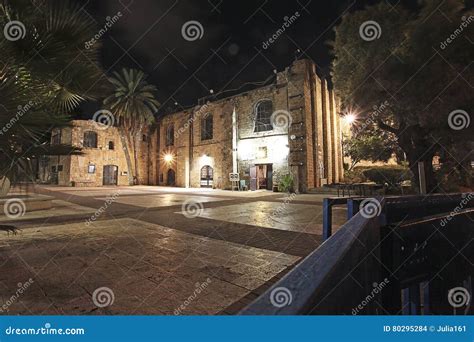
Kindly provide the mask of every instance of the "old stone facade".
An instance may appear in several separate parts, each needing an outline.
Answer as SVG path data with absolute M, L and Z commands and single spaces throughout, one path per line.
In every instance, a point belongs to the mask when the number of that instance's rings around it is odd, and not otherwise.
M 274 83 L 222 99 L 215 98 L 193 108 L 165 115 L 159 119 L 156 126 L 139 147 L 139 176 L 135 183 L 184 187 L 209 187 L 223 189 L 231 189 L 233 185 L 244 185 L 230 182 L 230 173 L 237 173 L 246 186 L 252 189 L 272 189 L 284 175 L 290 174 L 294 181 L 295 190 L 303 192 L 322 185 L 340 182 L 343 178 L 343 163 L 339 101 L 335 98 L 334 93 L 317 74 L 315 64 L 309 60 L 297 60 L 284 71 L 276 73 Z M 97 148 L 85 148 L 82 156 L 59 157 L 58 162 L 64 165 L 63 171 L 58 172 L 59 184 L 70 185 L 100 185 L 108 183 L 108 174 L 104 167 L 114 164 L 118 169 L 117 185 L 127 185 L 127 167 L 117 128 L 112 127 L 106 130 L 95 129 L 98 135 Z M 94 129 L 95 123 L 90 121 L 74 121 L 72 128 L 62 129 L 61 139 L 65 143 L 70 141 L 77 146 L 83 147 L 81 140 L 86 130 Z M 90 164 L 96 165 L 95 174 L 87 173 Z M 114 151 L 108 148 L 108 141 L 114 141 Z
M 78 187 L 110 185 L 129 185 L 127 161 L 124 156 L 123 147 L 117 127 L 105 127 L 93 121 L 74 120 L 69 127 L 58 129 L 52 132 L 52 144 L 66 144 L 81 148 L 82 155 L 54 156 L 49 157 L 49 165 L 47 175 L 49 182 L 63 186 L 74 186 Z M 140 142 L 137 149 L 139 164 L 139 178 L 136 183 L 146 184 L 151 178 L 147 166 L 149 162 L 149 136 L 145 132 L 136 140 Z M 132 152 L 132 167 L 134 167 L 133 159 L 133 149 Z
M 158 184 L 191 187 L 213 186 L 219 188 L 229 189 L 232 185 L 229 179 L 229 174 L 236 170 L 248 186 L 256 182 L 256 188 L 272 188 L 284 174 L 292 174 L 296 189 L 303 192 L 322 185 L 340 182 L 343 178 L 343 164 L 341 126 L 339 112 L 339 103 L 325 81 L 320 79 L 316 73 L 315 64 L 308 60 L 299 60 L 284 71 L 277 73 L 275 83 L 230 97 L 209 102 L 191 109 L 166 116 L 159 122 L 159 177 Z M 211 117 L 213 131 L 211 139 L 202 131 L 208 117 Z M 212 182 L 206 181 L 212 168 Z M 174 139 L 167 142 L 167 138 L 172 134 Z

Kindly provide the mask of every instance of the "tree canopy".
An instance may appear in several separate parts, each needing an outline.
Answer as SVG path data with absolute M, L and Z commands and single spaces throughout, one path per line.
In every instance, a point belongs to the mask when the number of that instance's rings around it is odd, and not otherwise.
M 98 99 L 106 82 L 98 62 L 98 53 L 99 43 L 86 50 L 83 43 L 95 35 L 96 28 L 93 21 L 81 10 L 79 5 L 64 1 L 2 0 L 0 4 L 0 27 L 4 28 L 0 41 L 0 151 L 2 155 L 0 162 L 0 176 L 6 175 L 12 177 L 28 172 L 28 161 L 41 155 L 73 153 L 77 150 L 69 146 L 49 146 L 49 134 L 52 128 L 68 124 L 70 112 L 84 101 Z
M 384 2 L 344 16 L 341 23 L 336 29 L 336 36 L 333 44 L 335 57 L 332 68 L 334 85 L 346 109 L 357 112 L 359 122 L 368 122 L 371 127 L 394 134 L 399 145 L 406 154 L 412 170 L 417 176 L 417 162 L 424 162 L 429 191 L 437 190 L 432 163 L 433 155 L 442 155 L 445 163 L 452 163 L 453 167 L 465 173 L 464 181 L 469 182 L 470 162 L 473 158 L 472 144 L 473 138 L 470 112 L 473 107 L 472 87 L 474 80 L 472 69 L 472 46 L 468 39 L 473 37 L 473 12 L 460 0 L 449 0 L 442 2 L 431 0 L 421 1 L 416 11 L 403 10 L 399 5 L 395 8 Z M 374 114 L 370 109 L 385 102 L 388 106 Z

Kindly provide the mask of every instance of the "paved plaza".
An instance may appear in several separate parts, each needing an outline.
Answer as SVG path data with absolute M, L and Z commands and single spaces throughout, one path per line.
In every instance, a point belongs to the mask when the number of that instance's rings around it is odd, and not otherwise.
M 248 192 L 138 186 L 132 187 L 75 188 L 40 187 L 35 191 L 55 197 L 53 209 L 27 212 L 16 220 L 0 215 L 0 224 L 14 225 L 20 229 L 16 235 L 0 231 L 0 314 L 183 314 L 233 314 L 250 302 L 281 277 L 303 258 L 320 245 L 322 229 L 322 195 L 295 195 L 288 197 L 284 194 L 265 191 Z M 334 230 L 345 222 L 345 211 L 341 208 L 334 208 Z

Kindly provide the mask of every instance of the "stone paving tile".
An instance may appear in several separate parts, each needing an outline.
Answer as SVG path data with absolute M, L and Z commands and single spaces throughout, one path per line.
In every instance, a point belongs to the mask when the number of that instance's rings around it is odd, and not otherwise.
M 19 283 L 24 283 L 32 278 L 34 283 L 10 304 L 7 314 L 175 314 L 178 307 L 180 314 L 215 314 L 249 294 L 253 290 L 299 260 L 299 257 L 196 235 L 133 219 L 124 218 L 115 220 L 99 220 L 88 226 L 83 222 L 27 229 L 16 235 L 0 235 L 0 307 L 7 302 L 16 291 Z M 101 287 L 107 287 L 113 290 L 114 300 L 113 305 L 99 309 L 92 301 L 92 292 Z M 200 284 L 207 284 L 202 290 Z
M 0 214 L 0 222 L 19 222 L 27 220 L 36 219 L 46 219 L 59 216 L 64 217 L 70 215 L 84 214 L 85 215 L 94 213 L 95 209 L 77 205 L 72 203 L 61 200 L 52 200 L 53 208 L 46 210 L 31 211 L 26 211 L 24 215 L 13 220 L 5 215 Z
M 309 204 L 297 204 L 262 201 L 257 201 L 250 203 L 246 203 L 235 205 L 225 205 L 215 208 L 207 208 L 202 210 L 200 217 L 209 219 L 250 225 L 254 226 L 314 234 L 318 235 L 322 235 L 322 207 Z M 333 223 L 338 226 L 342 225 L 345 221 L 345 217 L 341 216 L 334 216 Z
M 180 205 L 187 200 L 193 200 L 199 203 L 218 202 L 227 200 L 231 200 L 230 199 L 214 197 L 196 195 L 196 196 L 180 194 L 160 194 L 156 195 L 152 194 L 148 194 L 141 196 L 120 196 L 114 201 L 123 204 L 131 205 L 146 208 L 162 207 Z M 106 197 L 102 197 L 98 200 L 106 200 Z

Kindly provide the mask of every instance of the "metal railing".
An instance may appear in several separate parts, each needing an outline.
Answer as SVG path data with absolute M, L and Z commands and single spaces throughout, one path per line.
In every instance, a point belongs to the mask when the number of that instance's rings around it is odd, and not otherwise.
M 364 199 L 360 198 L 348 200 L 352 217 L 333 235 L 275 284 L 239 313 L 244 315 L 349 314 L 456 314 L 472 313 L 472 309 L 467 301 L 463 306 L 452 305 L 451 289 L 463 289 L 466 298 L 472 298 L 472 280 L 474 276 L 474 202 L 474 194 L 392 197 L 377 199 L 381 211 L 365 213 L 357 209 Z

